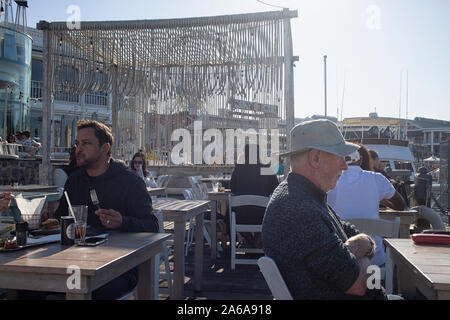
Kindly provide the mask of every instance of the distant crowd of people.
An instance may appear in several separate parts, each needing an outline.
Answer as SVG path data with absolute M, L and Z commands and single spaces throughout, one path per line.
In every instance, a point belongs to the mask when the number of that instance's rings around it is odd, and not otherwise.
M 40 143 L 35 140 L 31 138 L 30 131 L 26 130 L 21 132 L 20 131 L 15 134 L 13 133 L 9 134 L 5 142 L 4 138 L 0 138 L 0 141 L 12 144 L 20 144 L 26 147 L 30 147 L 39 148 L 41 147 L 41 143 Z

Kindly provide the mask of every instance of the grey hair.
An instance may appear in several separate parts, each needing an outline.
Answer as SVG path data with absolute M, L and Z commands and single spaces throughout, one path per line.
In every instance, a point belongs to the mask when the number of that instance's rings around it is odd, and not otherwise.
M 290 157 L 291 163 L 291 169 L 293 166 L 293 164 L 301 163 L 307 157 L 309 153 L 312 149 L 313 148 L 307 148 L 295 154 Z

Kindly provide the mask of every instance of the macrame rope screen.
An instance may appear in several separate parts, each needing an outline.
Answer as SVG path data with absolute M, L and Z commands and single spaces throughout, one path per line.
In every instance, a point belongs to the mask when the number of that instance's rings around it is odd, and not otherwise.
M 68 29 L 65 22 L 50 23 L 48 28 L 51 54 L 52 91 L 56 94 L 63 93 L 77 95 L 91 92 L 118 94 L 118 128 L 115 132 L 121 135 L 115 138 L 124 157 L 140 148 L 152 153 L 151 158 L 157 163 L 164 163 L 171 148 L 170 135 L 177 128 L 193 129 L 194 120 L 203 120 L 203 129 L 212 128 L 272 129 L 280 127 L 280 123 L 286 119 L 283 97 L 283 20 L 287 17 L 281 12 L 263 13 L 202 18 L 108 22 L 81 22 L 81 29 Z

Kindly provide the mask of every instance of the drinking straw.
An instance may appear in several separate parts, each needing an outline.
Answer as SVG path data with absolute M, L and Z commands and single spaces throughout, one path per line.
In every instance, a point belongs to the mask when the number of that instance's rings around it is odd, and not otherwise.
M 77 220 L 73 212 L 73 211 L 68 195 L 66 191 L 64 191 L 64 194 L 66 198 L 68 205 L 70 214 L 71 214 L 74 219 L 75 223 Z

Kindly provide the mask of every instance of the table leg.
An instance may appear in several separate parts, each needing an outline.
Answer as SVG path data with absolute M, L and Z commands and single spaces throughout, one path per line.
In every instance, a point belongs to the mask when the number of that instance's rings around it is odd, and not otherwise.
M 220 200 L 221 213 L 224 217 L 228 216 L 226 215 L 227 209 L 227 200 Z
M 138 266 L 138 275 L 139 273 L 138 280 L 139 278 L 138 285 L 138 300 L 155 300 L 155 295 L 154 288 L 156 279 L 155 278 L 155 255 L 152 258 L 144 262 Z M 159 260 L 159 254 L 158 257 Z
M 175 233 L 174 234 L 174 280 L 173 284 L 174 292 L 174 300 L 184 300 L 184 277 L 185 273 L 184 260 L 184 243 L 186 223 L 185 221 L 175 221 L 174 224 Z M 198 229 L 196 225 L 196 231 Z M 196 240 L 197 243 L 197 237 Z
M 195 221 L 196 225 L 195 232 L 195 263 L 194 282 L 196 291 L 201 291 L 201 286 L 203 267 L 203 213 L 196 216 Z M 213 247 L 214 242 L 211 240 Z
M 412 279 L 410 271 L 411 272 L 412 270 L 402 261 L 400 261 L 400 258 L 396 258 L 397 264 L 397 275 L 398 293 L 404 295 L 408 297 L 415 297 L 416 293 L 416 288 Z
M 414 221 L 413 217 L 400 217 L 400 224 L 399 233 L 399 237 L 403 239 L 409 239 L 410 237 L 410 225 L 415 222 Z
M 211 260 L 215 260 L 217 256 L 217 202 L 215 201 L 211 201 Z

